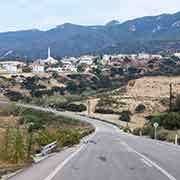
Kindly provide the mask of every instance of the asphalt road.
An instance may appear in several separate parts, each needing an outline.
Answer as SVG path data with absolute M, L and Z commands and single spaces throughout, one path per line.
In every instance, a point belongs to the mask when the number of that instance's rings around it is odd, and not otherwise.
M 180 147 L 166 143 L 161 143 L 161 142 L 125 134 L 112 125 L 110 125 L 100 121 L 80 116 L 73 113 L 51 111 L 57 114 L 68 116 L 92 123 L 96 128 L 96 132 L 90 136 L 82 140 L 81 144 L 54 155 L 43 161 L 28 168 L 11 179 L 12 180 L 180 180 Z M 47 109 L 37 108 L 46 111 Z

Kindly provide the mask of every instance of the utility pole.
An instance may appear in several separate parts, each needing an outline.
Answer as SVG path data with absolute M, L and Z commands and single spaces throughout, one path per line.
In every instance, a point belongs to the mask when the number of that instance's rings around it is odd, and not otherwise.
M 171 112 L 172 111 L 172 107 L 173 93 L 173 87 L 171 82 L 169 86 L 170 90 L 170 92 L 169 96 L 170 94 L 169 99 L 169 111 Z
M 87 103 L 88 105 L 87 104 L 88 108 L 88 114 L 90 117 L 91 111 L 91 103 L 89 99 Z

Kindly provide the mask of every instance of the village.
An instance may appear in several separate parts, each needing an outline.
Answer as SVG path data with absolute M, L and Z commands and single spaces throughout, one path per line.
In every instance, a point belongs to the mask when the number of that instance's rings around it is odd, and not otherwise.
M 146 53 L 134 54 L 125 54 L 109 55 L 97 56 L 89 55 L 85 55 L 78 57 L 65 57 L 60 60 L 56 60 L 56 59 L 52 57 L 50 48 L 48 48 L 48 55 L 47 59 L 38 59 L 30 63 L 23 60 L 23 59 L 13 61 L 11 60 L 6 59 L 2 61 L 0 61 L 0 75 L 3 76 L 3 75 L 7 77 L 11 75 L 25 75 L 26 77 L 40 74 L 42 76 L 43 74 L 46 75 L 49 73 L 55 72 L 59 74 L 83 73 L 87 73 L 91 72 L 93 68 L 98 68 L 96 67 L 100 66 L 101 70 L 107 70 L 112 67 L 123 67 L 123 71 L 125 71 L 130 67 L 141 68 L 141 74 L 145 73 L 147 69 L 147 67 L 151 62 L 156 63 L 163 59 L 169 58 L 169 56 L 166 57 L 158 54 L 150 54 Z M 178 58 L 180 58 L 180 53 L 175 53 L 171 55 Z

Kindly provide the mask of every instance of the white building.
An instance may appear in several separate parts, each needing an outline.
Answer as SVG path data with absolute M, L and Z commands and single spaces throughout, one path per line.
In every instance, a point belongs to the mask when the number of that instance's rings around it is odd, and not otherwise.
M 34 64 L 31 66 L 32 68 L 33 73 L 44 73 L 45 69 L 44 71 L 44 66 L 39 64 Z
M 89 65 L 93 64 L 93 56 L 83 56 L 79 58 L 79 64 L 84 64 Z
M 146 53 L 139 53 L 137 57 L 139 59 L 150 59 L 151 57 L 151 55 Z
M 74 64 L 80 60 L 74 57 L 70 57 L 68 58 L 66 57 L 61 60 L 61 61 L 63 64 L 68 63 Z
M 137 58 L 137 54 L 131 54 L 127 57 L 129 57 L 133 60 L 136 60 Z
M 162 56 L 158 54 L 152 54 L 151 57 L 153 59 L 162 59 Z
M 180 53 L 174 53 L 174 56 L 178 57 L 179 59 L 180 57 Z
M 16 74 L 18 71 L 17 66 L 9 64 L 5 64 L 4 66 L 3 64 L 3 68 L 9 73 L 12 74 Z
M 2 61 L 1 63 L 0 61 L 0 66 L 8 73 L 12 74 L 16 74 L 18 71 L 18 66 L 21 67 L 25 66 L 26 64 L 24 62 L 18 61 Z
M 22 67 L 26 65 L 24 62 L 18 61 L 2 61 L 1 63 L 0 61 L 0 65 L 4 66 L 7 65 L 19 66 Z
M 77 68 L 73 67 L 73 68 L 62 67 L 59 67 L 55 68 L 48 68 L 47 71 L 50 72 L 55 72 L 62 73 L 73 72 L 77 72 Z
M 105 61 L 109 61 L 111 57 L 111 55 L 104 55 L 103 58 Z
M 51 50 L 52 49 L 48 48 L 48 55 L 47 59 L 42 60 L 42 59 L 36 61 L 39 61 L 40 64 L 57 64 L 58 62 L 58 60 L 54 59 L 51 55 Z

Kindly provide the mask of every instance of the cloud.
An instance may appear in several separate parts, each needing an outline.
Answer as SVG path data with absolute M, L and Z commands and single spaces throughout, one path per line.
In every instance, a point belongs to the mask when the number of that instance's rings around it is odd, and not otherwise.
M 13 30 L 18 29 L 37 28 L 35 27 L 44 28 L 54 27 L 56 25 L 61 24 L 65 22 L 69 22 L 81 24 L 103 24 L 112 19 L 117 19 L 123 21 L 128 19 L 132 19 L 138 17 L 150 15 L 154 15 L 162 13 L 167 13 L 179 11 L 180 4 L 180 0 L 172 0 L 174 1 L 162 0 L 124 0 L 2 0 L 0 8 L 0 31 Z

